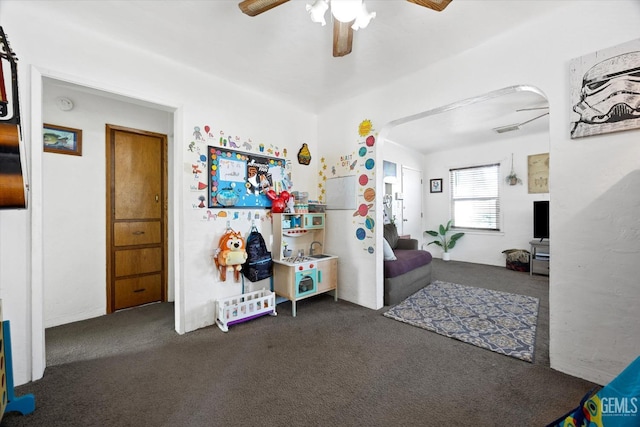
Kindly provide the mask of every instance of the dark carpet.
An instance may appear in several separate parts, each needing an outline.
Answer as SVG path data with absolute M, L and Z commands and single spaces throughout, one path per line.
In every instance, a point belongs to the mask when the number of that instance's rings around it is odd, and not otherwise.
M 174 332 L 173 303 L 154 304 L 46 330 L 47 366 L 43 379 L 16 388 L 16 395 L 35 394 L 37 410 L 31 415 L 6 414 L 0 426 L 318 426 L 487 426 L 498 425 L 543 426 L 574 407 L 594 384 L 548 368 L 548 278 L 491 266 L 434 260 L 434 279 L 534 296 L 540 299 L 535 362 L 528 363 L 397 322 L 381 315 L 389 308 L 371 310 L 324 295 L 298 302 L 298 317 L 291 318 L 291 303 L 278 304 L 278 317 L 267 316 L 231 327 L 227 334 L 214 325 L 181 336 Z

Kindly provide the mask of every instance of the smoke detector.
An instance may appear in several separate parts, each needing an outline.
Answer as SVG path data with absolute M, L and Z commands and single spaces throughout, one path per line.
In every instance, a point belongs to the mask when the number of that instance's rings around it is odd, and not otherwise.
M 56 104 L 60 110 L 64 111 L 68 111 L 73 110 L 74 106 L 73 102 L 69 99 L 65 97 L 58 97 L 56 100 Z

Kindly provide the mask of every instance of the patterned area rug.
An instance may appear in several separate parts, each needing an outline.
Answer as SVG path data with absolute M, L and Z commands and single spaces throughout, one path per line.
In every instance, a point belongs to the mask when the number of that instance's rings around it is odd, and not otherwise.
M 539 302 L 538 298 L 438 281 L 434 281 L 382 315 L 390 318 L 499 353 L 529 362 L 533 361 Z

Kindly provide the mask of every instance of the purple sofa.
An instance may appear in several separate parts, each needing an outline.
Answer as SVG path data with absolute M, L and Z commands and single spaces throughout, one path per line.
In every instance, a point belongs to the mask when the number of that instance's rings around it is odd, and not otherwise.
M 432 265 L 431 267 L 432 256 L 430 252 L 418 249 L 418 239 L 403 239 L 399 238 L 395 225 L 391 224 L 384 224 L 384 238 L 389 244 L 397 260 L 384 261 L 384 304 L 388 306 L 397 304 L 401 302 L 409 296 L 431 283 Z

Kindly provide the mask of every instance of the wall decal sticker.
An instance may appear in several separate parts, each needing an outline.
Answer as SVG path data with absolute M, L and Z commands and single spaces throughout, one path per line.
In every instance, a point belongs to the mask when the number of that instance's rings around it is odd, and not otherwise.
M 200 126 L 196 126 L 194 127 L 193 136 L 196 141 L 204 141 L 204 139 L 200 130 Z
M 356 164 L 350 164 L 350 170 L 354 170 L 359 174 L 358 181 L 360 186 L 358 190 L 359 207 L 353 216 L 356 217 L 354 223 L 356 227 L 356 239 L 363 241 L 363 249 L 372 254 L 375 252 L 374 247 L 371 243 L 375 237 L 375 222 L 373 218 L 375 215 L 375 199 L 376 197 L 375 188 L 370 184 L 375 182 L 375 145 L 376 139 L 372 122 L 366 118 L 360 124 L 358 128 L 360 137 L 365 137 L 359 143 L 358 153 L 359 157 Z
M 365 142 L 368 147 L 372 147 L 375 143 L 375 137 L 373 135 L 369 135 L 371 136 L 368 136 Z
M 312 157 L 309 149 L 307 144 L 303 143 L 298 153 L 298 162 L 303 165 L 309 165 Z
M 371 133 L 373 126 L 371 121 L 367 119 L 365 119 L 360 123 L 358 131 L 359 131 L 359 136 L 363 137 L 367 136 Z
M 326 187 L 325 185 L 327 177 L 326 172 L 327 167 L 326 158 L 322 157 L 320 161 L 321 166 L 319 174 L 320 176 L 320 180 L 318 183 L 318 203 L 322 204 L 326 203 Z M 332 165 L 331 169 L 332 175 L 336 175 L 336 167 Z

